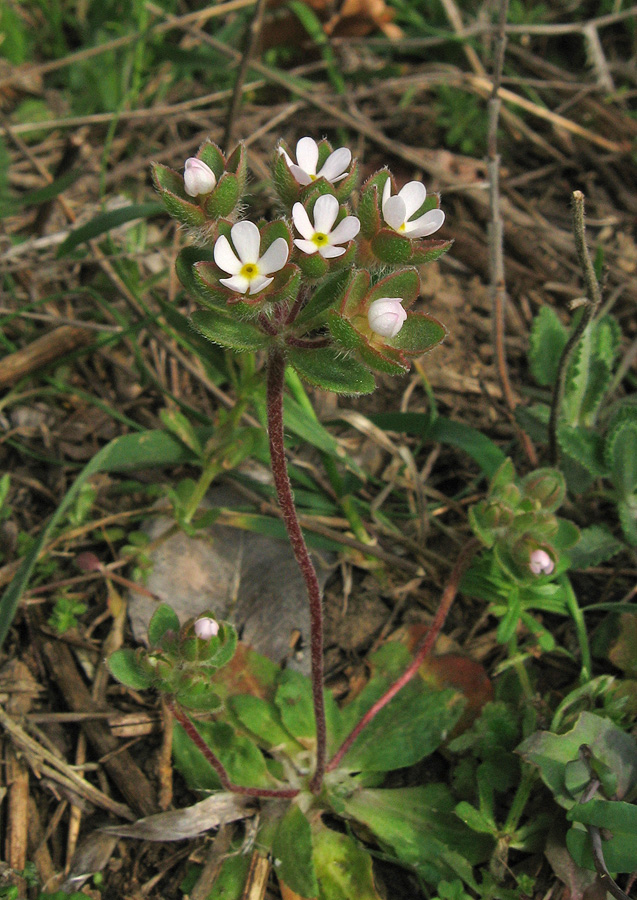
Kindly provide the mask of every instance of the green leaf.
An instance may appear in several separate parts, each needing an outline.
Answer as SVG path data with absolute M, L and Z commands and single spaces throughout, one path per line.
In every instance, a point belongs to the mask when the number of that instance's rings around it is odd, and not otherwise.
M 288 668 L 280 674 L 275 700 L 281 719 L 288 732 L 292 735 L 306 748 L 314 748 L 316 741 L 316 728 L 312 695 L 312 688 L 310 679 Z M 324 690 L 324 698 L 328 745 L 328 750 L 336 750 L 341 732 L 341 714 L 330 691 Z
M 369 293 L 369 305 L 378 299 L 390 297 L 397 297 L 403 299 L 405 308 L 411 306 L 419 294 L 421 285 L 418 271 L 414 268 L 407 268 L 391 274 L 382 279 L 375 284 Z
M 152 674 L 142 666 L 138 652 L 129 648 L 116 650 L 107 660 L 107 666 L 112 676 L 126 686 L 136 690 L 141 690 L 149 688 L 153 682 Z
M 349 771 L 388 771 L 413 765 L 435 751 L 445 739 L 461 715 L 465 701 L 459 693 L 450 689 L 436 692 L 417 675 L 387 704 L 363 730 L 341 762 L 340 767 Z M 376 676 L 361 693 L 361 712 L 366 712 L 372 704 L 390 685 L 392 680 Z M 362 710 L 363 700 L 373 699 L 366 708 Z
M 213 342 L 237 351 L 259 350 L 268 346 L 269 338 L 256 327 L 247 322 L 237 320 L 228 315 L 216 310 L 196 310 L 192 316 L 193 325 L 200 333 Z
M 430 884 L 437 885 L 440 881 L 461 877 L 465 883 L 477 890 L 471 867 L 485 860 L 493 848 L 493 841 L 472 831 L 456 816 L 454 810 L 456 802 L 447 785 L 434 783 L 424 786 L 393 789 L 361 790 L 345 801 L 346 815 L 367 826 L 385 846 L 389 845 L 402 862 L 414 867 L 418 874 Z
M 177 691 L 175 697 L 180 706 L 185 708 L 203 712 L 212 712 L 219 709 L 221 705 L 221 701 L 219 697 L 211 688 L 208 679 L 204 681 L 196 681 L 190 680 Z
M 240 198 L 240 191 L 238 177 L 232 173 L 225 172 L 221 177 L 214 189 L 205 200 L 204 207 L 206 215 L 213 220 L 230 216 L 233 212 Z
M 148 638 L 150 645 L 154 647 L 158 645 L 166 632 L 171 631 L 176 635 L 180 632 L 180 622 L 176 613 L 168 604 L 162 603 L 158 607 L 153 614 L 148 625 Z
M 635 870 L 635 848 L 637 844 L 637 806 L 631 803 L 594 799 L 588 802 L 574 806 L 567 815 L 568 820 L 609 830 L 612 836 L 602 842 L 602 849 L 607 868 L 612 872 L 629 873 Z M 567 847 L 578 865 L 591 870 L 595 869 L 589 833 L 573 827 L 567 834 Z
M 628 406 L 613 422 L 609 428 L 604 447 L 604 456 L 606 464 L 610 472 L 610 477 L 620 497 L 624 498 L 634 493 L 637 488 L 637 410 Z
M 346 350 L 359 350 L 365 345 L 365 339 L 348 320 L 332 309 L 328 316 L 328 327 L 335 341 L 339 344 Z
M 227 856 L 223 861 L 209 893 L 207 895 L 206 900 L 242 900 L 251 860 L 251 854 L 238 852 Z
M 447 333 L 445 327 L 436 319 L 424 313 L 416 313 L 408 312 L 406 321 L 396 336 L 387 340 L 388 345 L 410 356 L 418 356 L 430 350 L 442 341 Z
M 596 566 L 610 559 L 620 551 L 623 545 L 615 538 L 607 527 L 600 525 L 593 525 L 580 531 L 580 539 L 569 551 L 572 569 L 585 569 L 591 566 Z
M 532 374 L 538 384 L 548 387 L 553 386 L 556 381 L 559 362 L 568 338 L 567 330 L 560 320 L 552 307 L 544 306 L 533 320 L 529 346 L 529 361 Z
M 411 243 L 408 239 L 388 228 L 384 228 L 371 240 L 371 245 L 372 251 L 378 260 L 393 265 L 398 265 L 407 263 L 410 259 L 412 250 Z
M 282 722 L 279 710 L 275 704 L 271 703 L 260 697 L 249 694 L 234 695 L 228 699 L 228 706 L 239 722 L 245 728 L 268 750 L 277 747 L 283 748 L 288 756 L 294 757 L 305 748 L 287 731 Z
M 279 880 L 298 895 L 306 900 L 311 900 L 318 897 L 319 891 L 313 860 L 311 831 L 309 822 L 296 804 L 292 804 L 278 826 L 273 840 L 272 851 L 274 869 Z
M 381 900 L 374 886 L 371 856 L 349 835 L 336 832 L 322 826 L 313 836 L 313 859 L 320 890 L 320 900 Z
M 325 321 L 327 310 L 339 303 L 351 278 L 351 271 L 343 270 L 328 276 L 314 292 L 309 300 L 296 318 L 296 324 L 306 326 L 308 330 L 321 324 Z
M 239 785 L 247 787 L 275 787 L 276 783 L 269 773 L 262 754 L 252 741 L 244 735 L 238 733 L 227 723 L 197 721 L 196 727 L 201 736 L 221 761 L 232 781 Z M 173 754 L 176 768 L 181 772 L 190 787 L 194 789 L 216 790 L 221 786 L 217 774 L 180 725 L 176 722 L 173 734 Z
M 491 818 L 483 813 L 466 801 L 462 801 L 455 808 L 455 814 L 475 832 L 493 835 L 497 834 L 497 827 Z
M 588 744 L 595 758 L 618 775 L 618 796 L 622 798 L 630 794 L 637 785 L 637 743 L 633 737 L 625 733 L 610 721 L 588 712 L 582 712 L 572 729 L 564 734 L 559 735 L 548 732 L 536 732 L 518 746 L 517 751 L 525 760 L 539 766 L 541 778 L 554 795 L 555 799 L 561 806 L 570 809 L 578 798 L 571 795 L 566 784 L 566 768 L 568 763 L 579 758 L 579 749 L 582 744 Z
M 617 507 L 619 518 L 626 540 L 633 546 L 637 546 L 637 494 L 630 497 L 619 501 Z
M 147 219 L 164 212 L 161 204 L 154 202 L 140 204 L 132 204 L 128 206 L 100 214 L 84 225 L 72 231 L 59 247 L 56 256 L 59 258 L 68 254 L 80 244 L 97 237 L 129 221 L 142 218 Z
M 352 358 L 343 356 L 341 351 L 333 347 L 308 350 L 294 349 L 289 350 L 289 362 L 303 379 L 320 388 L 342 394 L 353 395 L 371 393 L 375 387 L 375 381 L 373 376 L 364 365 Z

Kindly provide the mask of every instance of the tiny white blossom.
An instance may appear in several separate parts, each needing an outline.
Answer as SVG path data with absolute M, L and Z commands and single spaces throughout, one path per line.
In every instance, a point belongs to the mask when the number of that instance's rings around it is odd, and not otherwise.
M 360 222 L 355 216 L 347 216 L 332 230 L 339 211 L 339 201 L 332 195 L 322 195 L 317 199 L 313 210 L 314 224 L 312 224 L 308 215 L 302 204 L 298 202 L 294 204 L 292 211 L 294 225 L 303 238 L 294 240 L 295 246 L 307 254 L 313 254 L 317 252 L 324 258 L 334 258 L 340 256 L 346 252 L 346 247 L 336 245 L 347 243 L 357 235 L 360 229 Z
M 303 137 L 298 142 L 296 148 L 297 163 L 294 162 L 283 148 L 279 146 L 279 153 L 283 155 L 290 170 L 297 182 L 302 185 L 306 185 L 321 177 L 332 183 L 342 180 L 347 174 L 346 170 L 351 162 L 351 151 L 347 148 L 340 148 L 331 153 L 318 173 L 316 167 L 318 163 L 319 151 L 317 143 L 310 137 Z
M 385 222 L 394 230 L 410 238 L 421 238 L 432 234 L 443 225 L 445 218 L 444 212 L 438 208 L 430 210 L 414 220 L 410 218 L 419 210 L 426 198 L 426 188 L 421 182 L 413 181 L 405 185 L 396 196 L 391 196 L 391 181 L 388 176 L 383 189 L 382 200 L 382 211 Z
M 216 178 L 210 167 L 203 161 L 195 157 L 187 159 L 185 163 L 184 180 L 185 191 L 189 196 L 194 197 L 210 193 L 216 186 Z
M 223 278 L 219 281 L 232 290 L 240 294 L 255 294 L 267 287 L 274 279 L 268 276 L 282 268 L 287 261 L 289 253 L 288 245 L 284 238 L 277 238 L 260 257 L 260 232 L 256 225 L 249 221 L 243 221 L 234 225 L 231 230 L 231 238 L 234 249 L 228 239 L 223 235 L 218 238 L 214 247 L 214 259 L 218 267 L 229 274 L 231 278 Z
M 407 313 L 402 305 L 401 298 L 380 298 L 371 304 L 368 311 L 368 319 L 369 325 L 372 331 L 382 337 L 392 338 L 396 336 L 401 329 L 403 324 L 407 317 Z
M 207 617 L 201 617 L 194 622 L 194 631 L 197 637 L 207 641 L 218 635 L 219 629 L 219 624 L 213 618 Z
M 548 553 L 542 549 L 536 549 L 531 553 L 529 563 L 529 568 L 534 575 L 540 575 L 544 574 L 549 575 L 554 571 L 554 562 Z

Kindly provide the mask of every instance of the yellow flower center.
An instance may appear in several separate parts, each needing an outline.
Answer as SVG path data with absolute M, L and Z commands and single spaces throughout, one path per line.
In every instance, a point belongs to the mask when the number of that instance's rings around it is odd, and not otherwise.
M 312 242 L 318 247 L 324 246 L 329 243 L 327 234 L 321 233 L 315 233 L 312 238 Z
M 244 277 L 249 281 L 253 280 L 258 274 L 258 268 L 256 264 L 252 263 L 247 263 L 242 266 L 239 274 Z
M 397 230 L 400 232 L 404 232 L 406 227 L 406 223 L 402 223 Z

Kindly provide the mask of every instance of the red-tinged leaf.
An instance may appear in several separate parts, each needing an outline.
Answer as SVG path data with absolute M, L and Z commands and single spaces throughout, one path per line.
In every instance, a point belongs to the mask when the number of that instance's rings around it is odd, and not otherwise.
M 376 371 L 391 375 L 404 375 L 409 369 L 409 364 L 400 354 L 388 347 L 382 345 L 379 347 L 373 347 L 368 343 L 364 343 L 359 350 L 359 354 L 362 360 Z
M 416 268 L 409 268 L 393 273 L 382 279 L 374 286 L 369 295 L 369 305 L 378 299 L 392 297 L 397 297 L 403 300 L 403 306 L 406 310 L 414 303 L 420 291 L 420 277 Z
M 217 672 L 212 678 L 216 690 L 225 697 L 237 694 L 249 694 L 267 700 L 272 700 L 276 689 L 278 675 L 280 671 L 279 667 L 268 658 L 257 653 L 245 644 L 239 643 L 232 659 L 225 667 Z
M 364 343 L 364 339 L 349 321 L 333 311 L 329 314 L 328 321 L 328 325 L 331 333 L 335 340 L 344 348 L 350 350 L 356 350 L 361 348 Z
M 218 146 L 214 142 L 207 140 L 200 146 L 196 156 L 212 170 L 217 180 L 221 178 L 225 165 L 225 160 L 223 154 Z M 231 167 L 230 171 L 235 171 Z
M 373 239 L 371 244 L 374 254 L 381 262 L 385 262 L 393 265 L 406 264 L 410 259 L 412 251 L 411 242 L 407 238 L 388 228 L 383 228 Z

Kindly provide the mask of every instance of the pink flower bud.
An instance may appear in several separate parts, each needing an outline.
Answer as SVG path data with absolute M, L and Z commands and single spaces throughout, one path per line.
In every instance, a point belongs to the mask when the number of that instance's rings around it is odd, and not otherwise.
M 194 622 L 194 631 L 197 637 L 203 640 L 207 641 L 218 634 L 219 630 L 219 624 L 213 619 L 209 617 L 201 617 Z
M 548 553 L 542 549 L 536 549 L 531 553 L 529 561 L 529 568 L 534 575 L 550 575 L 554 569 L 554 562 Z
M 207 164 L 198 158 L 188 158 L 185 164 L 184 180 L 185 190 L 189 196 L 194 197 L 210 193 L 216 187 L 216 178 L 213 172 Z
M 407 317 L 407 313 L 403 307 L 400 298 L 382 298 L 373 302 L 370 306 L 368 312 L 368 320 L 371 330 L 377 335 L 388 338 L 392 338 L 396 336 L 401 329 L 403 324 Z

